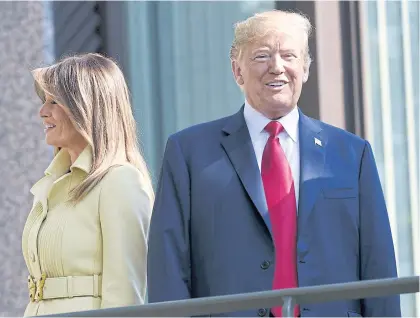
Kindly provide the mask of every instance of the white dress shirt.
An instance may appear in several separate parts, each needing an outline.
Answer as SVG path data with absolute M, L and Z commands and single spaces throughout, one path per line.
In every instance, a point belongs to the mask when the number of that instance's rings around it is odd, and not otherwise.
M 298 127 L 299 117 L 299 112 L 296 106 L 292 111 L 285 116 L 277 120 L 285 128 L 278 136 L 283 150 L 289 163 L 293 175 L 296 201 L 296 206 L 298 209 L 299 195 L 300 158 L 299 153 L 299 131 Z M 245 100 L 244 115 L 249 132 L 260 171 L 261 171 L 261 163 L 264 149 L 270 135 L 264 130 L 265 126 L 272 120 L 267 118 L 262 114 L 256 110 Z

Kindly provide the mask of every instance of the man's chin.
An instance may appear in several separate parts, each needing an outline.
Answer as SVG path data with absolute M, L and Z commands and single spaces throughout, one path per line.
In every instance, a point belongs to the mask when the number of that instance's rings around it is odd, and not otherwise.
M 280 111 L 284 111 L 288 112 L 292 110 L 294 107 L 294 105 L 290 99 L 276 98 L 278 99 L 273 99 L 269 101 L 267 101 L 267 103 L 270 107 L 272 110 L 276 111 L 276 110 Z
M 265 113 L 266 117 L 267 117 L 274 120 L 282 117 L 286 115 L 291 111 L 292 111 L 294 107 L 290 106 L 288 105 L 290 104 L 286 104 L 274 103 L 276 104 L 267 105 L 270 106 L 266 108 L 266 112 Z

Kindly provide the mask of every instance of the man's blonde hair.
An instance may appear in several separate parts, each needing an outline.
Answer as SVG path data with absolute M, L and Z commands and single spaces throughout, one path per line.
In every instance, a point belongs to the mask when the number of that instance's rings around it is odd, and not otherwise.
M 249 44 L 268 35 L 274 31 L 278 31 L 279 23 L 287 23 L 287 27 L 301 29 L 304 36 L 305 45 L 303 54 L 306 71 L 310 69 L 311 59 L 308 42 L 312 32 L 312 26 L 308 18 L 303 14 L 289 11 L 274 10 L 266 12 L 257 13 L 245 20 L 239 22 L 234 25 L 234 38 L 230 52 L 230 60 L 239 60 L 245 47 Z
M 144 159 L 139 151 L 135 121 L 131 107 L 129 93 L 123 73 L 115 62 L 111 59 L 95 53 L 90 53 L 66 57 L 57 63 L 48 67 L 35 69 L 32 73 L 34 78 L 36 91 L 41 100 L 45 103 L 46 95 L 50 95 L 57 103 L 67 107 L 71 114 L 70 118 L 75 126 L 91 147 L 93 156 L 92 167 L 86 178 L 73 190 L 70 197 L 72 202 L 78 202 L 104 177 L 111 167 L 118 163 L 129 162 L 139 170 L 148 189 L 153 197 L 153 190 L 150 176 Z

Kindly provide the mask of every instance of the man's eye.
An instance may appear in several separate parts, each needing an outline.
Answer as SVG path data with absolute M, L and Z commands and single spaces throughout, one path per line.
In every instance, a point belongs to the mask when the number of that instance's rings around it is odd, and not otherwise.
M 294 58 L 294 54 L 290 53 L 286 53 L 288 54 L 284 54 L 284 58 L 285 58 L 289 59 Z
M 52 99 L 50 103 L 53 104 L 58 104 L 53 100 Z
M 267 54 L 260 54 L 258 55 L 254 58 L 259 59 L 268 58 L 270 56 Z

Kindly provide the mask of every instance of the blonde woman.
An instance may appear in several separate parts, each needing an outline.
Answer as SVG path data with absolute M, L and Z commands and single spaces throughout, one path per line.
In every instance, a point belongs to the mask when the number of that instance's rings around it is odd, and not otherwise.
M 24 315 L 31 316 L 140 304 L 144 303 L 146 288 L 146 244 L 154 196 L 148 171 L 137 145 L 135 122 L 132 114 L 127 86 L 121 71 L 113 61 L 98 54 L 85 54 L 65 58 L 56 64 L 33 71 L 36 90 L 43 103 L 39 112 L 40 118 L 45 128 L 46 143 L 55 147 L 55 155 L 43 178 L 34 185 L 31 191 L 34 196 L 34 203 L 24 228 L 22 242 L 23 254 L 29 271 L 28 284 L 30 301 Z

